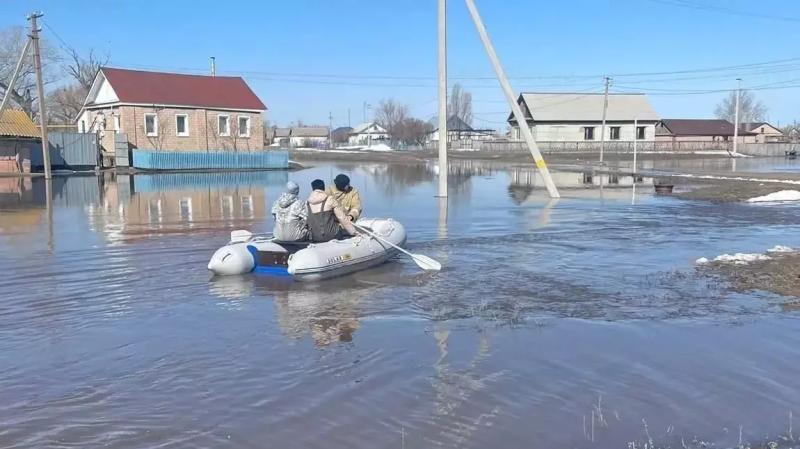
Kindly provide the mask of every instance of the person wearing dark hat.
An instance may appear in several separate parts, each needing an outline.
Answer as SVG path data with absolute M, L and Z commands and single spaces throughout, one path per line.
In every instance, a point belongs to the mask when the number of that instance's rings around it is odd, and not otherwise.
M 356 188 L 350 185 L 350 178 L 344 174 L 338 174 L 334 180 L 334 186 L 330 186 L 327 191 L 328 195 L 337 201 L 344 211 L 347 217 L 352 221 L 356 221 L 361 216 L 363 209 L 359 193 Z
M 356 231 L 350 219 L 336 200 L 325 192 L 325 182 L 319 179 L 316 179 L 311 183 L 312 191 L 306 203 L 307 213 L 306 220 L 309 236 L 312 242 L 325 242 L 342 237 L 355 235 Z

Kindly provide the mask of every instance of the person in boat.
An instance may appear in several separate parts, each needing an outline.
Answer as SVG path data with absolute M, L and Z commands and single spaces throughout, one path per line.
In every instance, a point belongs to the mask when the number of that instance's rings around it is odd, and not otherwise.
M 306 222 L 310 239 L 314 242 L 324 242 L 343 237 L 355 235 L 356 231 L 352 223 L 336 199 L 326 193 L 324 180 L 316 179 L 311 183 L 312 191 L 306 203 Z
M 350 178 L 344 174 L 338 174 L 334 180 L 334 186 L 330 186 L 327 191 L 328 195 L 337 201 L 345 212 L 346 216 L 353 222 L 357 221 L 363 212 L 362 204 L 358 190 L 354 187 L 350 185 Z
M 282 193 L 278 199 L 273 204 L 271 211 L 275 219 L 275 225 L 273 231 L 273 235 L 277 240 L 286 242 L 301 241 L 306 240 L 308 236 L 308 232 L 306 223 L 307 209 L 302 201 L 298 198 L 299 192 L 299 187 L 297 183 L 290 181 L 286 185 L 286 192 Z

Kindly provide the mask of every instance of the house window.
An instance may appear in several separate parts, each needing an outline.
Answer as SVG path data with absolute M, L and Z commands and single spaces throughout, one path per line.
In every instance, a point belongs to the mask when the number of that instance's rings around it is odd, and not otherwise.
M 584 127 L 584 140 L 594 140 L 594 134 L 595 128 L 593 127 Z
M 621 127 L 617 126 L 612 126 L 614 127 L 610 127 L 610 140 L 620 140 L 620 131 Z
M 238 133 L 239 137 L 250 137 L 250 117 L 246 116 L 238 116 Z
M 86 122 L 85 120 L 81 120 L 80 123 L 80 132 L 82 133 L 86 133 Z
M 153 113 L 145 113 L 144 116 L 144 123 L 146 136 L 158 136 L 158 118 L 157 114 Z
M 218 115 L 218 132 L 220 136 L 230 136 L 230 130 L 229 115 Z
M 636 139 L 639 140 L 644 140 L 646 135 L 646 127 L 642 126 L 638 126 L 636 130 Z
M 122 130 L 121 127 L 120 115 L 113 115 L 113 119 L 114 131 L 116 131 L 118 132 Z
M 188 123 L 188 114 L 176 114 L 176 135 L 182 137 L 189 136 Z

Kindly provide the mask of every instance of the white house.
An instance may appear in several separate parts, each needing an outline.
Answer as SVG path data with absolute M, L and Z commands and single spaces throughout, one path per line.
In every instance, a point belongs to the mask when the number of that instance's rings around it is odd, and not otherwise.
M 539 142 L 600 142 L 604 104 L 604 95 L 593 93 L 523 93 L 519 96 L 518 101 L 535 140 Z M 635 139 L 641 141 L 655 141 L 655 126 L 659 119 L 645 94 L 629 93 L 613 93 L 608 95 L 608 103 L 606 118 L 605 141 L 610 142 L 621 141 L 630 142 Z M 514 116 L 510 114 L 508 121 L 512 128 L 511 137 L 515 139 L 521 139 L 520 129 Z M 634 120 L 638 122 L 635 127 Z
M 301 147 L 323 147 L 328 146 L 329 140 L 329 128 L 325 127 L 303 126 L 304 127 L 281 128 L 274 128 L 273 135 L 273 145 L 296 148 Z
M 370 145 L 374 142 L 389 139 L 389 135 L 386 129 L 375 122 L 368 122 L 357 125 L 349 134 L 348 143 L 352 145 Z

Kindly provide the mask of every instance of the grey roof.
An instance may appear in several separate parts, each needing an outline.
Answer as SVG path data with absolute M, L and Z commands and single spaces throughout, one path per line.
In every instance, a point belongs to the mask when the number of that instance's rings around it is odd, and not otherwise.
M 289 128 L 273 128 L 274 130 L 274 137 L 277 138 L 284 138 L 289 137 L 291 129 Z
M 601 121 L 604 107 L 604 93 L 547 93 L 525 92 L 519 96 L 529 112 L 528 119 L 532 118 L 535 121 Z M 609 93 L 606 121 L 631 121 L 635 118 L 642 121 L 657 121 L 659 117 L 651 105 L 645 94 L 631 93 Z M 512 114 L 508 120 L 514 119 Z
M 448 119 L 446 124 L 448 133 L 453 132 L 492 132 L 495 130 L 489 129 L 475 129 L 467 123 L 462 119 L 456 115 L 451 115 Z M 438 131 L 438 119 L 434 124 L 435 128 L 432 132 Z
M 295 127 L 291 129 L 291 137 L 328 137 L 329 131 L 328 127 Z

